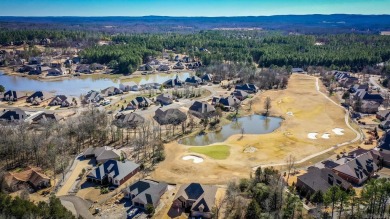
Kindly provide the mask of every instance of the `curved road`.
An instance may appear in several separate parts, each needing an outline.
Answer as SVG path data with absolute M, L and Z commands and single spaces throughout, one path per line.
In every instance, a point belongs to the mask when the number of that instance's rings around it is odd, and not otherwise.
M 311 159 L 331 151 L 343 146 L 359 141 L 362 137 L 359 131 L 355 130 L 349 123 L 349 114 L 347 110 L 343 107 L 334 101 L 330 98 L 324 93 L 320 91 L 319 83 L 319 79 L 317 77 L 316 79 L 316 91 L 323 95 L 324 97 L 337 106 L 341 108 L 345 111 L 345 123 L 349 129 L 351 129 L 356 135 L 356 136 L 353 140 L 338 144 L 327 149 L 314 154 L 308 156 L 298 161 L 295 161 L 295 164 L 298 164 L 303 163 Z M 259 167 L 265 168 L 263 167 L 278 166 L 283 166 L 288 164 L 285 162 L 286 163 L 268 164 L 255 166 L 251 169 L 255 170 Z

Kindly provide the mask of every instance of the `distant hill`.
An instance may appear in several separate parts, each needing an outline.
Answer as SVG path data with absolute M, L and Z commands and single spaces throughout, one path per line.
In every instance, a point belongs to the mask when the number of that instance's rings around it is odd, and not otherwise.
M 267 16 L 229 17 L 178 17 L 156 16 L 132 17 L 6 17 L 4 16 L 0 17 L 0 28 L 36 28 L 69 29 L 98 30 L 108 32 L 192 32 L 202 30 L 216 29 L 247 28 L 260 28 L 266 30 L 278 30 L 286 32 L 301 33 L 348 33 L 352 32 L 363 33 L 375 33 L 379 34 L 382 31 L 390 30 L 390 15 L 355 15 L 335 14 L 333 15 L 289 15 Z

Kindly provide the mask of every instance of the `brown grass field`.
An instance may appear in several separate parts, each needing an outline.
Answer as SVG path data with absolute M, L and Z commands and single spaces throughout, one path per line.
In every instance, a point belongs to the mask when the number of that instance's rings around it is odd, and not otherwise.
M 230 146 L 230 154 L 225 160 L 218 160 L 210 158 L 203 154 L 190 153 L 189 147 L 179 144 L 175 141 L 165 145 L 166 157 L 165 161 L 159 164 L 151 175 L 153 179 L 160 180 L 172 183 L 187 183 L 195 181 L 206 184 L 223 184 L 231 180 L 250 176 L 251 168 L 258 165 L 269 164 L 284 163 L 288 156 L 292 155 L 297 160 L 301 159 L 329 148 L 334 145 L 352 140 L 356 136 L 346 125 L 344 121 L 344 110 L 332 103 L 322 95 L 316 91 L 316 78 L 304 75 L 291 75 L 287 89 L 283 90 L 271 90 L 257 95 L 260 101 L 253 105 L 251 113 L 264 112 L 263 105 L 264 99 L 269 96 L 272 100 L 272 105 L 271 114 L 285 118 L 280 127 L 272 133 L 259 135 L 246 135 L 241 139 L 241 135 L 233 135 L 222 144 Z M 189 154 L 194 154 L 204 158 L 204 162 L 196 164 L 191 160 L 183 161 L 182 157 Z M 312 140 L 306 137 L 309 132 L 318 132 L 317 140 Z M 343 135 L 335 135 L 331 130 L 335 128 L 341 128 L 345 130 Z M 245 153 L 244 149 L 250 146 L 258 149 L 252 153 Z M 322 133 L 330 133 L 330 139 L 321 139 Z M 295 115 L 290 116 L 285 113 L 291 112 Z

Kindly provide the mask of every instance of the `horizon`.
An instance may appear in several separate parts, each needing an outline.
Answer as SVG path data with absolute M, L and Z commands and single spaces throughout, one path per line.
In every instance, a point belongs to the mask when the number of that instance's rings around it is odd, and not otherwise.
M 110 1 L 90 0 L 79 1 L 77 0 L 58 0 L 54 1 L 46 0 L 30 0 L 26 2 L 25 0 L 1 0 L 0 6 L 3 10 L 0 12 L 0 16 L 13 17 L 120 17 L 144 17 L 148 16 L 175 17 L 238 17 L 292 15 L 332 15 L 337 14 L 360 15 L 390 15 L 390 0 L 317 0 L 314 2 L 310 0 L 275 0 L 271 1 L 263 0 L 254 1 L 250 0 L 215 0 L 211 1 L 205 0 L 188 0 L 184 2 L 178 2 L 174 0 L 114 0 Z

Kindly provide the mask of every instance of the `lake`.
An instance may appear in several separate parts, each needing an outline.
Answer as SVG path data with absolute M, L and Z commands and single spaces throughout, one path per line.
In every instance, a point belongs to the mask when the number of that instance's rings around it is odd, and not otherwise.
M 119 87 L 120 81 L 126 82 L 133 81 L 140 85 L 148 83 L 162 83 L 169 79 L 176 77 L 177 74 L 180 79 L 184 80 L 192 74 L 188 73 L 176 73 L 166 74 L 164 73 L 148 75 L 144 75 L 137 77 L 122 80 L 113 78 L 104 78 L 104 74 L 102 77 L 94 77 L 94 75 L 89 76 L 85 77 L 75 77 L 67 78 L 62 80 L 48 81 L 42 81 L 29 78 L 11 75 L 5 75 L 0 70 L 0 84 L 4 86 L 8 90 L 31 91 L 43 91 L 52 92 L 58 94 L 73 96 L 79 96 L 80 94 L 84 94 L 91 90 L 96 90 L 98 91 L 111 86 Z
M 217 132 L 212 132 L 201 135 L 191 136 L 183 139 L 178 143 L 185 145 L 199 146 L 203 146 L 224 141 L 232 135 L 237 134 L 241 134 L 241 128 L 244 128 L 244 134 L 263 134 L 270 133 L 279 128 L 283 119 L 276 117 L 267 117 L 259 115 L 250 115 L 252 116 L 241 117 L 234 121 L 229 124 L 222 126 L 221 130 Z

